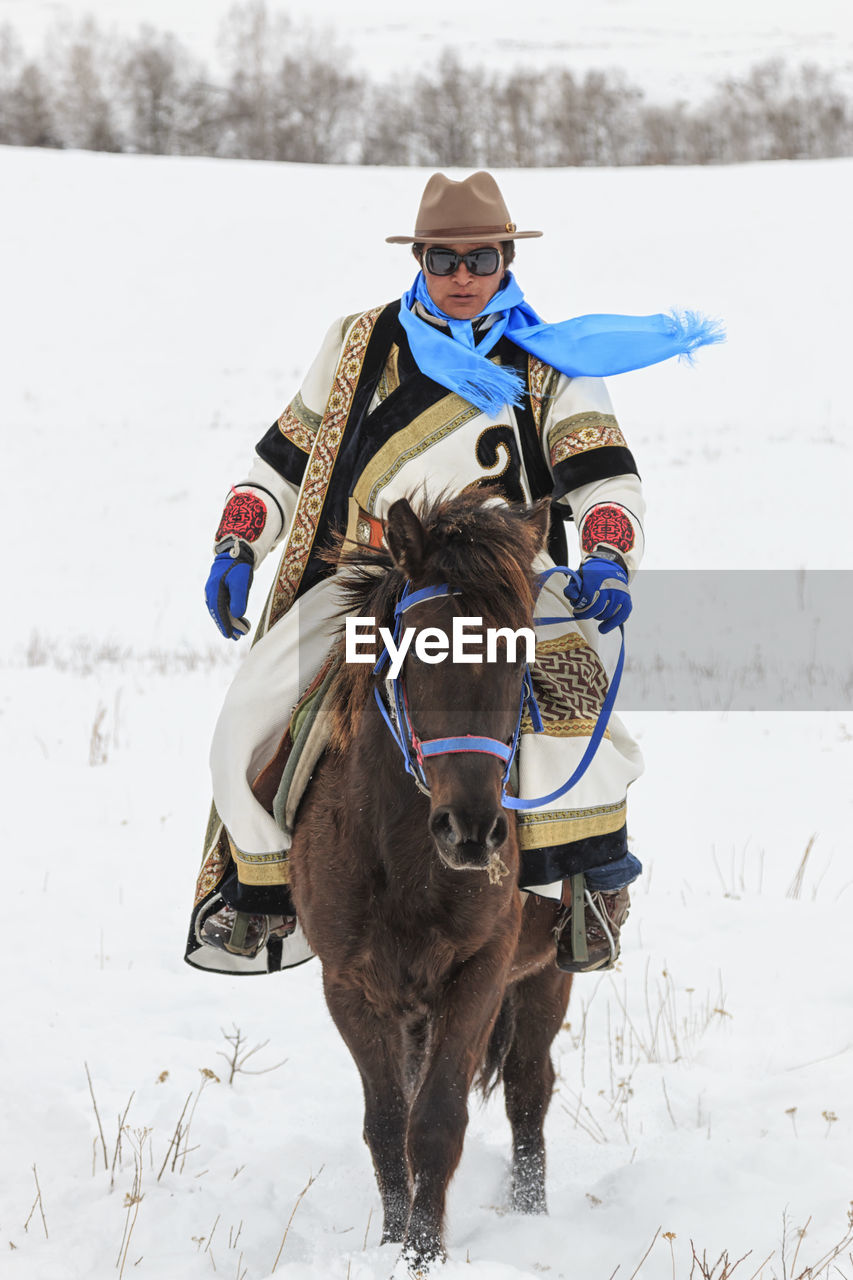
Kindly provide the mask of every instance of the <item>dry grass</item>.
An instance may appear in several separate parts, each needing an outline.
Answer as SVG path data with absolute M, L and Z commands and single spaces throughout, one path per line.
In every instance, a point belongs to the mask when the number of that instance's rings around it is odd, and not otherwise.
M 30 1213 L 24 1224 L 24 1231 L 27 1232 L 29 1228 L 29 1224 L 37 1207 L 39 1210 L 45 1236 L 45 1240 L 49 1238 L 48 1230 L 41 1189 L 39 1182 L 36 1165 L 34 1164 L 32 1168 L 36 1189 L 36 1198 L 30 1211 Z
M 682 1062 L 691 1062 L 707 1032 L 726 1024 L 731 1017 L 725 1006 L 726 997 L 719 977 L 717 989 L 700 998 L 692 987 L 680 988 L 667 968 L 653 976 L 650 961 L 645 968 L 642 992 L 630 991 L 626 980 L 619 985 L 611 975 L 599 983 L 589 1001 L 581 1003 L 580 1021 L 576 1033 L 571 1022 L 564 1025 L 580 1055 L 580 1089 L 573 1089 L 562 1075 L 558 1076 L 562 1108 L 575 1126 L 598 1144 L 605 1144 L 615 1136 L 631 1146 L 635 1141 L 631 1120 L 635 1074 L 640 1066 L 652 1065 L 663 1068 Z M 704 1113 L 700 1095 L 695 1116 L 681 1120 L 682 1127 L 710 1129 L 710 1118 Z M 596 1045 L 594 1091 L 587 1094 L 587 1057 L 590 1042 Z M 661 1073 L 662 1099 L 673 1128 L 679 1128 L 666 1087 L 666 1081 Z M 606 1063 L 601 1060 L 606 1040 Z M 591 1014 L 591 1007 L 597 998 L 598 1004 Z
M 237 1074 L 252 1075 L 260 1075 L 272 1072 L 286 1064 L 287 1058 L 266 1068 L 247 1068 L 245 1064 L 255 1055 L 267 1047 L 269 1041 L 265 1041 L 251 1048 L 247 1048 L 247 1041 L 240 1028 L 232 1024 L 233 1030 L 229 1034 L 222 1028 L 222 1035 L 231 1048 L 227 1051 L 218 1050 L 218 1056 L 225 1058 L 229 1071 L 228 1085 L 232 1085 Z
M 801 898 L 807 865 L 817 837 L 815 832 L 808 841 L 801 860 L 786 894 L 787 899 L 799 900 Z
M 793 1228 L 786 1210 L 782 1216 L 782 1233 L 779 1248 L 770 1252 L 756 1265 L 752 1249 L 734 1257 L 726 1250 L 708 1255 L 707 1249 L 698 1250 L 693 1240 L 689 1240 L 690 1256 L 685 1266 L 677 1258 L 676 1233 L 658 1228 L 650 1244 L 628 1278 L 635 1280 L 659 1239 L 667 1243 L 672 1280 L 786 1280 L 853 1280 L 853 1202 L 851 1202 L 846 1230 L 837 1243 L 825 1251 L 809 1264 L 803 1265 L 800 1255 L 812 1222 L 811 1216 L 802 1228 Z M 620 1264 L 607 1280 L 613 1280 L 622 1269 Z
M 171 649 L 158 648 L 139 651 L 111 639 L 81 636 L 69 639 L 49 636 L 33 631 L 21 654 L 20 665 L 32 668 L 49 668 L 65 674 L 88 676 L 104 670 L 132 671 L 147 675 L 172 675 L 234 667 L 241 656 L 234 652 L 234 646 L 217 645 L 213 642 L 202 650 L 187 646 Z
M 272 1268 L 272 1275 L 276 1270 L 286 1244 L 287 1237 L 296 1213 L 304 1197 L 310 1188 L 316 1181 L 323 1171 L 324 1166 L 321 1166 L 316 1175 L 311 1175 L 296 1199 L 283 1234 L 282 1240 Z

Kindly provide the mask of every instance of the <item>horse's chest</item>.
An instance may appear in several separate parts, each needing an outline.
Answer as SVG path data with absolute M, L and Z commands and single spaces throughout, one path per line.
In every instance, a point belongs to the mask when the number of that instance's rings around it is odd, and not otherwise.
M 404 1018 L 425 1016 L 437 1005 L 447 984 L 467 956 L 467 948 L 461 954 L 459 946 L 435 929 L 416 940 L 378 928 L 368 932 L 364 939 L 364 948 L 353 969 L 352 978 L 361 989 L 365 999 L 375 1010 Z

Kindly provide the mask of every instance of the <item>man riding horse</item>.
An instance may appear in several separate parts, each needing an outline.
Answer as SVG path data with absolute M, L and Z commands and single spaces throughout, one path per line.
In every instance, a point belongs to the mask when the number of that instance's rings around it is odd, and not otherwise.
M 411 245 L 419 269 L 411 288 L 396 302 L 333 323 L 297 394 L 259 443 L 247 477 L 231 489 L 216 535 L 215 558 L 206 589 L 209 610 L 224 636 L 238 640 L 248 629 L 245 613 L 254 568 L 284 539 L 282 561 L 254 643 L 229 690 L 214 735 L 211 756 L 214 802 L 188 955 L 191 963 L 228 972 L 262 972 L 305 959 L 307 950 L 287 951 L 297 926 L 288 889 L 290 835 L 273 815 L 257 782 L 280 746 L 299 696 L 317 677 L 340 623 L 337 573 L 327 551 L 336 530 L 351 543 L 381 546 L 385 513 L 401 496 L 430 498 L 486 485 L 506 500 L 529 503 L 547 496 L 552 504 L 551 538 L 540 568 L 566 563 L 565 520 L 575 521 L 581 553 L 579 580 L 564 589 L 555 576 L 544 583 L 536 614 L 558 619 L 539 638 L 533 676 L 544 731 L 524 723 L 518 750 L 517 796 L 523 801 L 551 795 L 574 771 L 594 730 L 618 651 L 617 634 L 631 611 L 630 584 L 642 558 L 644 502 L 637 468 L 615 417 L 602 376 L 645 366 L 719 339 L 716 327 L 695 316 L 590 316 L 547 325 L 530 307 L 510 269 L 517 241 L 543 234 L 516 229 L 494 177 L 481 171 L 460 182 L 435 173 L 426 184 L 412 235 L 389 236 L 388 243 Z M 639 748 L 614 715 L 589 768 L 566 796 L 517 811 L 523 889 L 554 901 L 555 963 L 567 973 L 612 968 L 629 903 L 627 887 L 642 871 L 626 842 L 626 790 L 643 769 Z

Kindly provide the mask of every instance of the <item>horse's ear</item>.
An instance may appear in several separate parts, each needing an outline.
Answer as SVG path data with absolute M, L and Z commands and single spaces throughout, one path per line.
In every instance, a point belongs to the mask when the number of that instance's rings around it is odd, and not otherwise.
M 543 498 L 527 507 L 523 514 L 523 518 L 529 529 L 534 539 L 537 551 L 546 549 L 550 523 L 550 498 Z
M 419 575 L 424 559 L 426 539 L 424 528 L 407 499 L 402 498 L 392 503 L 384 523 L 385 537 L 393 562 L 411 581 Z

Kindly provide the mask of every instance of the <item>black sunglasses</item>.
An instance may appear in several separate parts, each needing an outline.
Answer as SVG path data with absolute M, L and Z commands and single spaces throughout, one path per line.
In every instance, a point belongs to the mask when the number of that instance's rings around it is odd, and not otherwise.
M 470 273 L 476 276 L 488 276 L 497 272 L 501 263 L 501 253 L 496 247 L 482 247 L 461 255 L 451 249 L 442 247 L 430 247 L 424 253 L 424 265 L 430 274 L 438 276 L 448 276 L 456 272 L 463 261 Z

